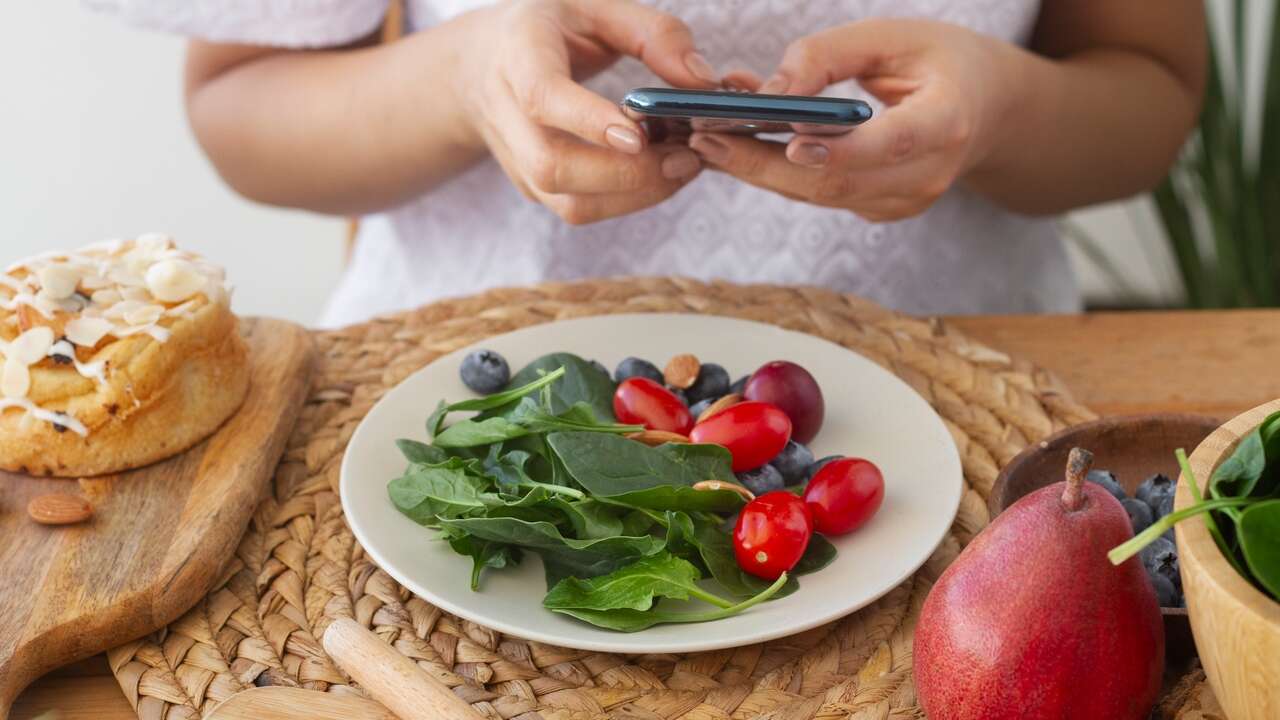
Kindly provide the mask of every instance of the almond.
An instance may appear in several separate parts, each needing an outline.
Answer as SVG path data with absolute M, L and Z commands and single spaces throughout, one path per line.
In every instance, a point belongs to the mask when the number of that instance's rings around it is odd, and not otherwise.
M 88 519 L 92 516 L 93 510 L 89 502 L 82 498 L 74 495 L 62 493 L 53 493 L 38 496 L 32 499 L 28 505 L 28 513 L 31 518 L 38 523 L 46 525 L 63 525 L 79 523 Z
M 682 354 L 671 358 L 664 370 L 664 378 L 667 384 L 683 390 L 692 386 L 697 379 L 701 367 L 698 358 L 691 354 Z
M 709 406 L 696 418 L 696 422 L 700 423 L 731 406 L 739 403 L 743 401 L 743 396 L 731 393 L 720 398 L 714 402 Z
M 732 483 L 715 480 L 709 480 L 696 483 L 692 486 L 695 490 L 730 490 L 742 496 L 745 500 L 749 502 L 755 499 L 755 495 L 749 490 L 743 486 Z
M 691 442 L 689 437 L 678 433 L 658 430 L 646 430 L 626 435 L 627 438 L 640 442 L 653 447 L 667 443 L 675 443 L 688 444 Z

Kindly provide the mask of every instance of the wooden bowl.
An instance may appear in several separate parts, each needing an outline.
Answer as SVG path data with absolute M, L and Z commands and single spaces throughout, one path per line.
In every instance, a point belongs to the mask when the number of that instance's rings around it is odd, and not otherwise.
M 993 518 L 1026 494 L 1064 479 L 1067 456 L 1072 447 L 1082 447 L 1094 453 L 1094 468 L 1110 470 L 1131 497 L 1142 480 L 1157 472 L 1173 477 L 1179 473 L 1174 451 L 1179 448 L 1194 449 L 1219 426 L 1218 421 L 1204 416 L 1177 414 L 1148 414 L 1105 418 L 1067 428 L 1026 449 L 1007 464 L 998 477 L 989 496 L 989 510 Z M 1169 667 L 1180 667 L 1197 653 L 1186 608 L 1163 608 L 1166 642 L 1166 660 Z
M 1204 522 L 1193 518 L 1175 526 L 1183 583 L 1195 639 L 1207 677 L 1220 704 L 1232 720 L 1273 720 L 1280 717 L 1280 604 L 1262 593 L 1234 570 L 1209 534 Z M 1280 399 L 1241 414 L 1211 434 L 1189 459 L 1200 488 L 1236 447 L 1238 440 L 1255 428 L 1268 415 L 1280 409 Z M 1194 504 L 1186 478 L 1180 478 L 1174 508 L 1178 510 Z

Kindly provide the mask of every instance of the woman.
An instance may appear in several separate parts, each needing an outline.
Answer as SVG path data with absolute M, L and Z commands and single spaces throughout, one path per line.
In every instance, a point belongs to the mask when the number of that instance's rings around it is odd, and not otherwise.
M 191 34 L 186 77 L 189 116 L 197 137 L 227 183 L 252 200 L 322 212 L 364 215 L 352 262 L 323 319 L 329 326 L 493 286 L 598 276 L 652 274 L 823 285 L 917 313 L 1070 311 L 1079 307 L 1078 295 L 1050 214 L 1142 191 L 1161 179 L 1196 119 L 1204 73 L 1204 18 L 1200 2 L 1118 3 L 1107 0 L 982 0 L 657 1 L 653 6 L 629 0 L 408 0 L 408 36 L 384 45 L 373 41 L 389 0 L 336 0 L 190 3 L 177 10 L 163 0 L 92 0 L 137 22 Z M 839 138 L 797 137 L 785 145 L 750 138 L 696 134 L 687 143 L 652 143 L 616 103 L 628 89 L 662 81 L 681 88 L 758 87 L 767 93 L 873 95 L 883 104 L 870 122 Z

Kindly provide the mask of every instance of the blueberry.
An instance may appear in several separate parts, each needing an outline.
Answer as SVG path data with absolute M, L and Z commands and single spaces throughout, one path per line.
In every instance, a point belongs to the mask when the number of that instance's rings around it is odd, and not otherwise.
M 804 479 L 806 482 L 810 481 L 817 472 L 824 466 L 830 462 L 841 458 L 844 456 L 836 455 L 832 455 L 821 458 L 809 465 L 805 472 Z
M 782 474 L 772 465 L 767 464 L 756 469 L 742 472 L 736 474 L 738 481 L 755 495 L 759 496 L 772 491 L 784 489 L 785 485 Z
M 730 385 L 729 390 L 730 393 L 740 395 L 744 395 L 745 391 L 745 387 L 750 377 L 749 375 L 741 377 Z
M 690 401 L 695 402 L 707 399 L 721 397 L 729 392 L 730 384 L 730 376 L 723 366 L 713 363 L 706 363 L 701 365 L 698 375 L 695 381 L 686 391 Z
M 597 370 L 607 377 L 610 377 L 610 374 L 606 366 L 597 360 L 592 359 L 594 360 L 590 360 L 590 365 Z
M 690 404 L 690 400 L 685 391 L 679 388 L 672 386 L 667 386 L 667 389 L 687 406 Z
M 707 398 L 694 403 L 690 408 L 691 413 L 695 419 L 701 416 L 704 411 L 719 398 Z
M 1120 501 L 1126 512 L 1128 513 L 1134 534 L 1138 533 L 1150 526 L 1154 520 L 1153 513 L 1150 507 L 1143 502 L 1133 498 L 1125 498 Z
M 1136 489 L 1135 497 L 1147 503 L 1154 510 L 1158 511 L 1161 498 L 1167 495 L 1171 497 L 1175 494 L 1176 481 L 1162 474 L 1155 474 L 1143 480 Z
M 1142 549 L 1139 553 L 1139 557 L 1148 574 L 1162 576 L 1168 580 L 1176 587 L 1180 587 L 1181 583 L 1177 548 L 1174 544 L 1161 536 Z
M 1100 485 L 1118 500 L 1124 500 L 1127 496 L 1124 490 L 1116 479 L 1112 472 L 1104 470 L 1090 470 L 1087 475 L 1086 479 L 1091 482 Z
M 1161 497 L 1157 505 L 1153 508 L 1156 519 L 1162 518 L 1172 512 L 1174 504 L 1175 497 L 1172 493 Z
M 1181 598 L 1174 584 L 1165 577 L 1160 575 L 1148 575 L 1156 594 L 1160 607 L 1165 608 L 1175 608 L 1181 606 Z
M 619 363 L 614 373 L 614 380 L 619 383 L 631 377 L 644 377 L 652 380 L 660 384 L 664 382 L 664 377 L 661 371 L 652 363 L 635 357 L 627 357 Z
M 783 478 L 785 484 L 789 486 L 802 482 L 806 477 L 806 470 L 815 463 L 813 454 L 805 445 L 789 440 L 784 448 L 769 464 L 775 467 Z
M 503 390 L 510 381 L 510 371 L 507 361 L 498 353 L 488 350 L 478 350 L 466 355 L 460 367 L 460 376 L 465 385 L 474 392 L 484 395 L 492 394 Z

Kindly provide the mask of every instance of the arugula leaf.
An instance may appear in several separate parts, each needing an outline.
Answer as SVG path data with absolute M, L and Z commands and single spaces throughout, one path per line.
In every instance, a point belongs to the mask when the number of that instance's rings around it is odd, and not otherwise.
M 453 550 L 459 554 L 471 557 L 473 562 L 470 586 L 472 591 L 478 591 L 481 572 L 488 567 L 499 569 L 518 564 L 521 559 L 521 552 L 519 548 L 476 539 L 470 536 L 461 536 L 448 539 Z
M 731 490 L 693 490 L 692 485 L 706 478 L 697 470 L 702 464 L 673 460 L 668 453 L 625 438 L 599 433 L 561 432 L 548 435 L 548 443 L 571 477 L 590 494 L 611 503 L 632 507 L 659 510 L 734 512 L 744 504 L 742 497 Z
M 570 353 L 559 352 L 546 355 L 535 360 L 518 372 L 509 382 L 512 387 L 530 383 L 555 369 L 561 369 L 565 372 L 551 387 L 549 412 L 559 416 L 577 403 L 584 403 L 593 409 L 594 418 L 601 422 L 610 423 L 615 420 L 612 408 L 612 403 L 615 385 L 609 376 L 580 357 Z
M 789 581 L 787 574 L 783 574 L 774 583 L 758 594 L 736 605 L 730 607 L 701 612 L 666 611 L 658 607 L 644 611 L 627 608 L 620 608 L 608 610 L 596 610 L 576 608 L 553 608 L 555 612 L 566 614 L 597 626 L 622 632 L 634 632 L 643 630 L 658 624 L 669 623 L 689 623 L 711 621 L 735 615 L 775 596 Z
M 412 463 L 435 464 L 446 462 L 450 456 L 444 451 L 439 448 L 414 440 L 401 438 L 396 440 L 397 447 L 408 461 Z
M 442 401 L 427 421 L 428 434 L 434 438 L 439 434 L 445 418 L 449 413 L 457 411 L 482 411 L 500 407 L 513 403 L 545 386 L 549 385 L 564 376 L 567 371 L 563 368 L 548 368 L 545 375 L 536 375 L 518 386 L 514 386 L 506 391 L 479 398 L 470 399 L 450 404 Z
M 554 586 L 543 599 L 543 606 L 552 609 L 608 610 L 622 608 L 637 610 L 649 610 L 657 596 L 681 600 L 695 597 L 722 608 L 732 607 L 734 603 L 706 592 L 696 584 L 701 576 L 695 565 L 664 552 L 634 562 L 606 575 L 585 580 L 566 578 Z
M 433 527 L 441 517 L 448 518 L 458 517 L 480 511 L 491 505 L 502 504 L 496 495 L 486 492 L 484 482 L 455 467 L 412 465 L 404 475 L 391 481 L 388 485 L 388 494 L 395 507 L 415 522 Z
M 1276 600 L 1280 602 L 1280 500 L 1269 500 L 1249 506 L 1245 509 L 1238 524 L 1242 554 L 1254 579 Z

